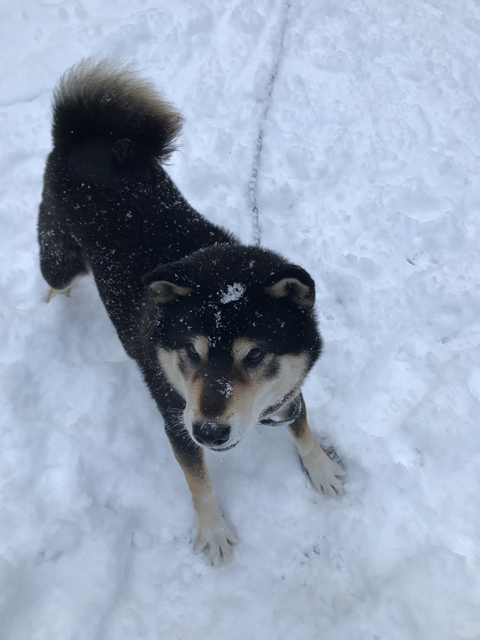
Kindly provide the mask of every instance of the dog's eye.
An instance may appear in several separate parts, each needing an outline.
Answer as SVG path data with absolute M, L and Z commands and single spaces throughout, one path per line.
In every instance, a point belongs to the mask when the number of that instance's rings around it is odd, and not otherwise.
M 250 351 L 246 357 L 246 363 L 249 364 L 256 364 L 260 363 L 263 359 L 265 355 L 265 351 L 259 348 L 255 348 L 251 350 Z
M 189 357 L 194 360 L 199 360 L 199 355 L 197 351 L 192 343 L 186 343 L 185 348 L 186 352 Z

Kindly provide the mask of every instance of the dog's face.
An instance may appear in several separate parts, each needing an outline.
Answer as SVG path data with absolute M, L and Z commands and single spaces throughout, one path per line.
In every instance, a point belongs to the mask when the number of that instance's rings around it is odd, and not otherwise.
M 229 449 L 239 442 L 247 430 L 262 419 L 276 414 L 297 395 L 305 377 L 320 353 L 321 343 L 312 309 L 314 297 L 313 281 L 304 270 L 286 263 L 276 255 L 259 249 L 226 245 L 228 251 L 213 247 L 168 268 L 161 268 L 145 277 L 158 308 L 151 340 L 159 364 L 170 384 L 185 401 L 184 422 L 191 437 L 199 444 L 217 451 Z
M 185 427 L 196 442 L 215 450 L 223 450 L 236 446 L 247 430 L 261 419 L 278 412 L 300 387 L 308 370 L 308 359 L 304 353 L 292 354 L 277 354 L 269 351 L 269 344 L 247 337 L 240 337 L 230 340 L 226 348 L 213 346 L 207 335 L 191 335 L 181 348 L 169 350 L 159 345 L 157 349 L 157 357 L 169 381 L 186 402 L 184 413 Z

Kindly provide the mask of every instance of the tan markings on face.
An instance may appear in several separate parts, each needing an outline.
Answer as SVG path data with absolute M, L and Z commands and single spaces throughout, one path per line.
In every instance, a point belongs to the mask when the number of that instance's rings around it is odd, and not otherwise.
M 174 350 L 172 351 L 164 349 L 160 345 L 157 349 L 157 356 L 162 369 L 170 383 L 179 394 L 187 401 L 191 388 L 194 383 L 194 378 L 197 365 L 187 354 L 185 349 Z M 206 362 L 208 359 L 209 346 L 208 339 L 204 336 L 196 336 L 190 341 L 199 357 L 199 362 Z
M 243 404 L 250 406 L 255 423 L 266 410 L 279 402 L 293 390 L 301 387 L 307 371 L 307 359 L 304 354 L 288 354 L 279 356 L 267 353 L 259 365 L 252 367 L 247 367 L 250 379 L 248 384 L 242 388 Z M 253 341 L 242 338 L 234 341 L 233 351 L 238 359 L 243 362 L 251 350 L 260 346 Z
M 208 360 L 209 350 L 209 346 L 208 337 L 201 335 L 194 337 L 191 341 L 193 345 L 201 360 L 205 362 Z
M 257 343 L 250 339 L 246 338 L 238 338 L 234 340 L 232 348 L 232 352 L 234 360 L 237 364 L 241 364 L 244 360 L 250 351 L 258 347 L 258 343 Z
M 179 367 L 180 355 L 179 351 L 172 351 L 166 350 L 160 347 L 157 347 L 157 357 L 161 367 L 169 382 L 178 393 L 184 398 L 186 398 L 187 388 L 187 381 L 182 374 Z
M 157 349 L 159 361 L 169 381 L 175 389 L 186 401 L 184 415 L 186 427 L 191 435 L 194 421 L 211 420 L 227 424 L 231 427 L 230 444 L 240 440 L 248 429 L 258 423 L 260 416 L 271 407 L 275 405 L 294 389 L 300 389 L 307 370 L 307 359 L 303 354 L 294 355 L 290 354 L 278 356 L 267 352 L 259 365 L 250 366 L 246 365 L 246 359 L 251 350 L 260 348 L 259 344 L 247 338 L 240 338 L 234 341 L 232 348 L 233 363 L 227 378 L 219 378 L 208 361 L 209 350 L 208 339 L 203 336 L 198 336 L 190 341 L 199 357 L 196 362 L 188 357 L 185 350 L 167 351 L 161 348 Z M 217 402 L 214 395 L 218 395 Z
M 280 401 L 294 389 L 299 389 L 303 382 L 307 369 L 307 358 L 302 354 L 294 355 L 290 354 L 279 356 L 270 353 L 266 353 L 264 358 L 257 366 L 247 366 L 245 360 L 252 349 L 262 348 L 258 343 L 247 338 L 239 338 L 234 341 L 232 348 L 234 363 L 233 370 L 236 374 L 231 384 L 231 390 L 223 420 L 232 427 L 232 440 L 239 440 L 249 428 L 257 423 L 260 417 L 267 409 Z

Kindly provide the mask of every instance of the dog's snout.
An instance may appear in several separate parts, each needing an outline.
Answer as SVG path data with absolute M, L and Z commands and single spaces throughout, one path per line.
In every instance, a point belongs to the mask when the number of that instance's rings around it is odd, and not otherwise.
M 217 423 L 210 421 L 198 421 L 193 423 L 193 436 L 200 444 L 211 447 L 212 446 L 219 447 L 227 443 L 230 437 L 230 426 L 221 423 Z

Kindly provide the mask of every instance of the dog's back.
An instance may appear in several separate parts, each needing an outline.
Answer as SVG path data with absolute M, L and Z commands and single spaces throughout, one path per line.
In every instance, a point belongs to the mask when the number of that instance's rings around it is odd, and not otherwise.
M 138 315 L 144 293 L 142 276 L 161 263 L 171 262 L 202 248 L 221 242 L 235 242 L 230 234 L 208 222 L 191 208 L 161 166 L 173 150 L 183 121 L 178 112 L 155 91 L 149 83 L 139 78 L 129 68 L 119 68 L 109 62 L 95 64 L 85 61 L 63 76 L 54 94 L 53 117 L 53 150 L 47 162 L 39 221 L 39 236 L 42 274 L 54 291 L 69 289 L 75 279 L 92 270 L 102 299 L 128 352 L 133 356 L 132 327 L 138 325 Z

